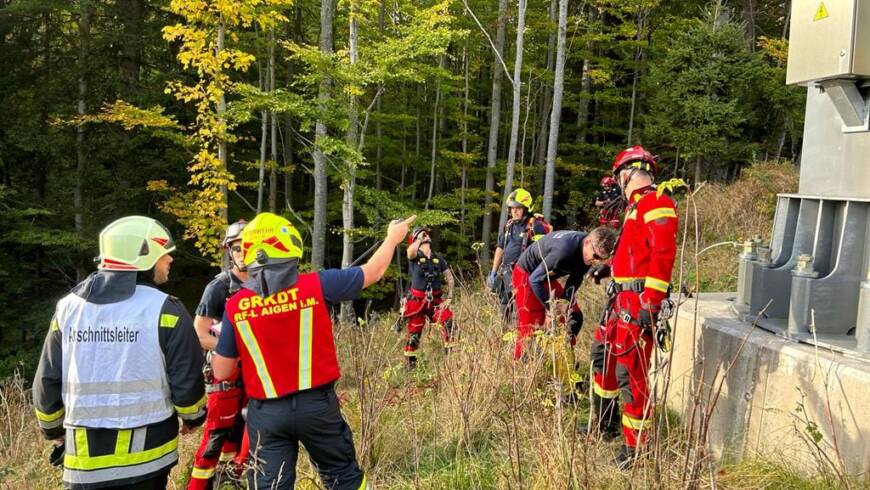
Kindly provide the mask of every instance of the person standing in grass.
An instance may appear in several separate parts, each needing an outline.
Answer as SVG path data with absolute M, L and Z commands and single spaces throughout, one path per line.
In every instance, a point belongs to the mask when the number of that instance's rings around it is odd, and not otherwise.
M 676 241 L 678 222 L 674 200 L 653 185 L 658 166 L 652 154 L 639 145 L 618 153 L 613 164 L 613 175 L 628 204 L 621 234 L 611 264 L 612 281 L 608 288 L 610 295 L 605 324 L 598 327 L 592 347 L 591 358 L 594 376 L 592 408 L 596 431 L 606 436 L 618 436 L 620 421 L 625 442 L 615 459 L 617 467 L 626 468 L 632 465 L 641 446 L 646 442 L 653 427 L 653 407 L 648 384 L 651 353 L 657 334 L 658 317 L 669 295 L 671 275 L 676 256 Z M 617 399 L 621 395 L 623 411 L 620 420 Z
M 431 229 L 418 226 L 412 233 L 407 253 L 411 283 L 408 296 L 404 304 L 402 314 L 407 322 L 408 334 L 404 348 L 408 369 L 415 369 L 417 362 L 417 355 L 423 329 L 427 320 L 441 325 L 444 348 L 448 351 L 452 346 L 455 336 L 452 310 L 449 307 L 455 287 L 454 277 L 447 262 L 442 255 L 434 252 L 431 246 Z M 446 296 L 442 288 L 445 284 L 447 288 Z
M 271 213 L 261 213 L 242 231 L 242 253 L 251 278 L 227 302 L 222 328 L 212 361 L 213 374 L 218 381 L 234 375 L 240 359 L 245 389 L 248 396 L 247 426 L 254 468 L 247 473 L 250 488 L 291 489 L 295 483 L 299 443 L 305 447 L 326 488 L 344 490 L 366 488 L 366 479 L 357 462 L 351 431 L 341 414 L 334 386 L 340 375 L 328 305 L 356 299 L 363 290 L 381 279 L 392 261 L 394 251 L 408 233 L 408 227 L 415 217 L 391 223 L 381 245 L 364 266 L 299 273 L 298 263 L 303 253 L 302 239 L 295 227 L 286 219 Z
M 99 270 L 89 276 L 58 303 L 46 337 L 33 385 L 33 398 L 37 419 L 45 436 L 65 446 L 63 481 L 65 487 L 75 489 L 107 488 L 166 489 L 170 470 L 178 461 L 177 449 L 180 417 L 184 433 L 201 424 L 205 418 L 205 391 L 201 373 L 203 358 L 190 316 L 180 300 L 161 291 L 158 287 L 168 281 L 174 243 L 166 227 L 151 218 L 132 216 L 113 221 L 99 235 Z

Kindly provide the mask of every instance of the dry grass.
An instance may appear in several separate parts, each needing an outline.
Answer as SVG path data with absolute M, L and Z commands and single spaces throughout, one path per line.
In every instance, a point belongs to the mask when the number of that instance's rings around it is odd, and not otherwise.
M 426 327 L 420 365 L 416 372 L 406 372 L 401 351 L 403 337 L 392 330 L 395 317 L 390 313 L 369 319 L 365 326 L 337 326 L 336 335 L 343 377 L 338 386 L 344 414 L 354 430 L 357 453 L 373 488 L 414 489 L 684 488 L 831 488 L 833 482 L 808 480 L 782 463 L 750 461 L 716 469 L 688 443 L 680 421 L 666 413 L 660 414 L 659 461 L 646 460 L 629 472 L 620 472 L 610 463 L 619 444 L 579 438 L 576 428 L 588 420 L 588 402 L 566 403 L 558 376 L 558 349 L 549 348 L 561 341 L 542 338 L 526 363 L 514 363 L 511 359 L 512 344 L 504 339 L 494 295 L 480 290 L 481 278 L 475 278 L 462 285 L 454 309 L 463 344 L 447 356 L 442 352 L 438 329 Z M 709 186 L 696 194 L 702 247 L 720 241 L 768 233 L 773 207 L 772 193 L 795 189 L 797 172 L 791 167 L 764 164 L 750 170 L 740 182 L 727 186 Z M 48 447 L 37 430 L 23 379 L 13 379 L 0 385 L 0 488 L 58 488 L 60 472 L 47 464 Z M 706 254 L 701 265 L 701 277 L 715 277 L 703 286 L 733 289 L 733 279 L 727 274 L 736 274 L 735 250 L 724 247 Z M 587 366 L 594 318 L 604 305 L 601 288 L 583 287 L 581 301 L 588 318 L 575 352 L 581 365 Z M 171 488 L 183 488 L 199 438 L 199 432 L 181 439 L 182 462 L 173 472 Z M 303 455 L 298 463 L 298 489 L 319 488 L 315 472 Z M 695 283 L 690 274 L 684 282 Z
M 700 188 L 695 196 L 700 234 L 699 250 L 724 241 L 741 242 L 760 234 L 764 240 L 769 240 L 776 202 L 775 194 L 797 192 L 799 174 L 798 169 L 790 163 L 772 163 L 759 163 L 745 169 L 738 180 L 729 184 L 707 184 Z M 738 252 L 734 247 L 724 246 L 711 249 L 699 258 L 701 291 L 736 291 L 738 262 L 735 258 Z M 686 284 L 694 284 L 693 260 L 686 260 L 687 270 Z M 687 201 L 681 198 L 679 216 L 682 221 L 687 215 Z M 694 239 L 691 235 L 687 250 L 694 254 Z

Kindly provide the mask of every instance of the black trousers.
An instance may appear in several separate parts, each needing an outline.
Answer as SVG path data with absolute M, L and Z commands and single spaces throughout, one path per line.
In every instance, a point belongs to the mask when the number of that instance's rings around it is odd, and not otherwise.
M 249 472 L 249 484 L 251 488 L 281 489 L 293 489 L 295 482 L 299 443 L 303 444 L 327 489 L 335 490 L 358 489 L 363 484 L 364 474 L 357 463 L 351 430 L 341 415 L 336 394 L 331 384 L 324 387 L 304 391 L 283 398 L 271 400 L 250 400 L 248 406 L 247 424 L 250 441 L 251 461 L 256 468 Z
M 513 321 L 515 314 L 515 300 L 512 285 L 512 274 L 513 266 L 509 267 L 502 267 L 498 272 L 496 280 L 496 291 L 500 300 L 500 306 L 503 322 L 509 325 Z

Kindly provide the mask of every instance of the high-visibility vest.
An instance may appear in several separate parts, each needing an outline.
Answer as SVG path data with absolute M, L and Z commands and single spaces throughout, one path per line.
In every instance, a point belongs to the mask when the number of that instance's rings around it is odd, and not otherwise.
M 318 273 L 301 274 L 296 284 L 265 298 L 248 289 L 242 289 L 227 301 L 226 314 L 233 326 L 242 367 L 243 382 L 248 396 L 255 399 L 278 398 L 335 381 L 341 377 L 333 339 L 332 324 L 323 296 Z
M 166 294 L 154 288 L 139 285 L 132 296 L 120 302 L 107 304 L 91 303 L 74 294 L 69 294 L 58 303 L 56 317 L 62 340 L 62 395 L 65 408 L 65 427 L 78 427 L 124 429 L 140 427 L 167 419 L 175 413 L 171 398 L 165 363 L 159 340 L 159 327 L 162 322 L 176 322 L 178 318 L 161 318 L 161 310 L 167 298 Z

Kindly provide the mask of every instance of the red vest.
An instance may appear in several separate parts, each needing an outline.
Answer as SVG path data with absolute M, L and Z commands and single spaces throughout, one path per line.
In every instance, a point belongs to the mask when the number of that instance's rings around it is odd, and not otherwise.
M 248 289 L 242 289 L 228 300 L 226 307 L 227 316 L 233 325 L 237 346 L 241 361 L 245 389 L 249 397 L 257 399 L 279 398 L 300 391 L 320 386 L 338 380 L 340 373 L 334 343 L 331 320 L 323 296 L 318 273 L 299 274 L 297 283 L 264 299 Z

